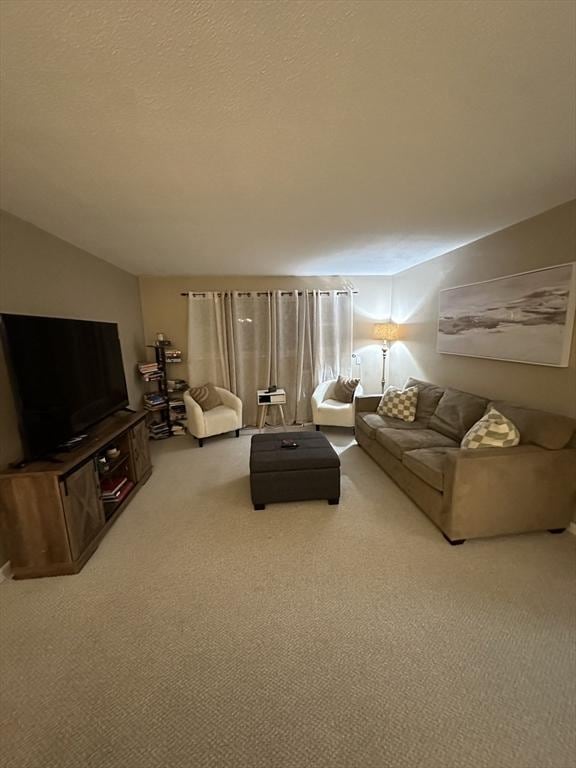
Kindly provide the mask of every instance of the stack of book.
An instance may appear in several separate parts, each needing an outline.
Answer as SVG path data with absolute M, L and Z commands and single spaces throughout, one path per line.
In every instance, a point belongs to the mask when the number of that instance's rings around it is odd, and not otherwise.
M 184 401 L 182 398 L 174 397 L 169 400 L 170 418 L 175 421 L 186 418 L 186 411 Z
M 186 410 L 184 400 L 178 396 L 174 396 L 169 400 L 170 418 L 172 426 L 172 435 L 186 435 Z
M 184 401 L 182 397 L 174 394 L 170 399 L 169 404 L 169 411 L 173 435 L 186 435 L 186 410 Z
M 128 481 L 127 477 L 119 478 L 114 478 L 105 478 L 101 480 L 102 500 L 105 502 L 114 502 L 118 501 Z
M 144 403 L 144 407 L 148 410 L 160 410 L 166 407 L 167 403 L 167 397 L 159 393 L 146 393 L 143 397 Z
M 167 422 L 157 422 L 159 423 L 150 424 L 149 427 L 150 439 L 158 440 L 170 437 L 171 433 L 170 427 Z
M 156 362 L 144 363 L 138 363 L 138 370 L 140 374 L 145 381 L 155 381 L 161 379 L 162 373 L 159 368 Z
M 188 389 L 188 382 L 184 380 L 180 379 L 174 379 L 172 380 L 167 380 L 166 385 L 167 383 L 167 392 L 182 392 Z
M 182 363 L 182 355 L 181 350 L 174 349 L 170 349 L 165 351 L 166 363 Z

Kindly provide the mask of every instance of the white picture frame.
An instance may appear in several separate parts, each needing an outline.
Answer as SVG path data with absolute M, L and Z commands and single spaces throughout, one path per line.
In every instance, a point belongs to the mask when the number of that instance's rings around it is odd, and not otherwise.
M 438 305 L 437 353 L 555 367 L 567 367 L 569 363 L 576 308 L 576 261 L 440 290 Z

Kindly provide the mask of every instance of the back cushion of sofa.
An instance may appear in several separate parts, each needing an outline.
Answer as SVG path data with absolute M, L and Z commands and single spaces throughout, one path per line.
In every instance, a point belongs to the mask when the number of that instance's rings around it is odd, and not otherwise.
M 568 417 L 537 410 L 526 408 L 502 401 L 496 401 L 490 404 L 515 424 L 519 431 L 521 444 L 530 443 L 551 450 L 558 450 L 568 446 L 576 437 L 576 421 Z
M 473 424 L 477 422 L 484 414 L 488 404 L 487 400 L 478 396 L 452 389 L 446 388 L 429 423 L 430 428 L 456 440 L 460 441 Z
M 434 413 L 439 402 L 444 392 L 444 389 L 433 384 L 410 377 L 405 384 L 405 388 L 414 387 L 418 388 L 418 396 L 416 412 L 416 420 L 427 424 Z

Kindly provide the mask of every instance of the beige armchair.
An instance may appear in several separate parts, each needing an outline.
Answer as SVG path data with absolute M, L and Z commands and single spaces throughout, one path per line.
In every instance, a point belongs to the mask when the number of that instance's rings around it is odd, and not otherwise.
M 332 379 L 323 382 L 316 387 L 311 399 L 313 419 L 317 431 L 322 426 L 332 426 L 349 427 L 354 428 L 355 420 L 355 404 L 356 396 L 363 396 L 363 389 L 360 383 L 357 386 L 352 403 L 344 403 L 337 400 L 333 399 L 333 392 L 337 379 Z
M 201 448 L 205 438 L 228 432 L 234 431 L 239 438 L 239 432 L 243 425 L 242 420 L 242 401 L 234 394 L 223 388 L 215 387 L 223 403 L 207 411 L 203 411 L 199 404 L 190 396 L 189 392 L 184 392 L 184 401 L 186 409 L 188 430 L 198 441 Z

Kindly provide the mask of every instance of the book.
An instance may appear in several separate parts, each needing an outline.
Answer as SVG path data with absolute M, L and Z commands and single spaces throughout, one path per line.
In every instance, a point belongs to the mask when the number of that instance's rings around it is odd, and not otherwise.
M 109 477 L 111 478 L 105 478 L 101 480 L 100 484 L 103 496 L 105 495 L 114 494 L 118 493 L 122 487 L 127 483 L 127 477 L 119 478 Z
M 115 491 L 119 489 L 127 481 L 127 477 L 108 477 L 101 480 L 101 486 L 103 490 L 108 491 Z
M 120 489 L 119 491 L 112 495 L 102 494 L 102 500 L 107 503 L 111 503 L 118 504 L 129 494 L 134 487 L 134 482 L 127 480 Z
M 152 440 L 159 440 L 168 438 L 172 435 L 171 434 L 168 430 L 164 433 L 154 434 L 150 436 Z
M 151 405 L 153 406 L 158 405 L 162 405 L 167 403 L 167 399 L 165 395 L 154 393 L 148 393 L 143 396 L 145 405 Z
M 170 430 L 169 429 L 168 427 L 164 427 L 163 429 L 155 430 L 151 432 L 151 437 L 156 437 L 160 435 L 168 434 Z
M 188 382 L 184 380 L 180 379 L 168 379 L 166 383 L 167 383 L 167 392 L 180 392 L 184 391 L 188 389 Z
M 168 428 L 168 423 L 166 422 L 158 422 L 160 423 L 155 423 L 150 425 L 149 429 L 152 431 L 160 431 Z

